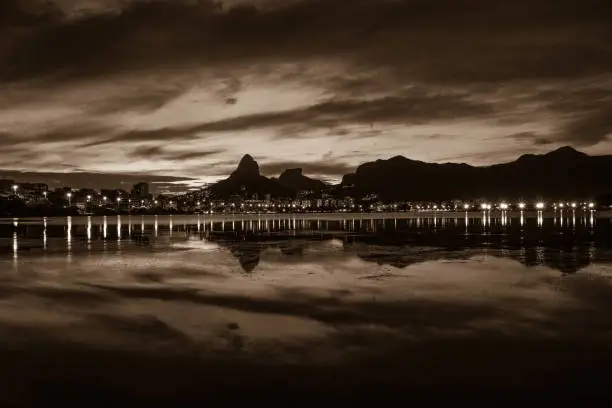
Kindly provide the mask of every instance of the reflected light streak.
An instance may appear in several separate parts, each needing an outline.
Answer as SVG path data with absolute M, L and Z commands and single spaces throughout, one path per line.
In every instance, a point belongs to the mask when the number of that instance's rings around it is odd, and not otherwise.
M 122 223 L 121 216 L 117 216 L 117 242 L 120 243 L 122 238 Z
M 72 248 L 72 217 L 68 216 L 70 217 L 67 217 L 67 247 L 68 253 L 70 253 Z
M 87 228 L 86 232 L 87 236 L 87 243 L 89 244 L 91 243 L 92 233 L 92 223 L 91 216 L 88 216 L 87 223 Z
M 47 219 L 46 216 L 43 220 L 43 250 L 47 251 Z
M 103 238 L 106 239 L 107 237 L 107 231 L 108 225 L 107 218 L 105 215 L 103 218 Z
M 156 238 L 158 235 L 158 227 L 159 229 L 158 222 L 158 217 L 156 214 L 154 224 L 154 232 Z
M 537 219 L 537 223 L 539 227 L 542 227 L 543 225 L 543 215 L 542 211 L 538 211 Z
M 16 228 L 13 232 L 13 239 L 12 243 L 13 255 L 13 259 L 16 260 L 18 259 L 18 248 L 19 250 L 18 243 L 18 232 Z M 15 220 L 14 225 L 16 227 L 18 226 L 18 222 L 16 221 Z

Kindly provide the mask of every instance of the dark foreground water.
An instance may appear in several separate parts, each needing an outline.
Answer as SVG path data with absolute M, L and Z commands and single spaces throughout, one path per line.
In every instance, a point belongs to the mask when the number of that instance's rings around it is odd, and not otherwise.
M 229 392 L 244 398 L 277 395 L 285 391 L 323 392 L 353 397 L 385 390 L 388 397 L 408 390 L 458 392 L 492 390 L 546 391 L 551 397 L 581 393 L 582 397 L 607 396 L 612 376 L 612 232 L 611 221 L 580 213 L 558 217 L 448 217 L 368 220 L 366 216 L 338 220 L 272 217 L 220 220 L 201 217 L 119 217 L 0 221 L 0 406 L 29 406 L 64 402 L 105 405 L 117 402 L 180 404 L 214 399 Z

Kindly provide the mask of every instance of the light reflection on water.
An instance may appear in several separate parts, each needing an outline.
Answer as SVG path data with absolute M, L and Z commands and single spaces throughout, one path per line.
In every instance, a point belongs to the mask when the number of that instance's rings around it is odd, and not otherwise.
M 392 334 L 426 337 L 485 331 L 511 333 L 515 330 L 543 336 L 556 336 L 582 326 L 575 322 L 597 318 L 598 330 L 609 329 L 608 311 L 612 308 L 610 281 L 612 274 L 612 228 L 608 219 L 596 222 L 592 213 L 577 217 L 562 213 L 552 216 L 502 213 L 501 217 L 479 212 L 476 216 L 403 218 L 391 216 L 381 219 L 351 217 L 335 220 L 273 217 L 212 219 L 204 217 L 80 217 L 0 222 L 0 280 L 8 297 L 0 311 L 0 326 L 4 320 L 16 320 L 15 310 L 22 314 L 20 324 L 75 325 L 74 319 L 89 325 L 74 332 L 88 341 L 118 341 L 124 346 L 142 344 L 142 340 L 130 342 L 129 335 L 112 328 L 90 329 L 101 322 L 90 317 L 92 313 L 113 315 L 134 321 L 150 315 L 189 338 L 209 338 L 219 325 L 236 322 L 245 338 L 255 339 L 327 336 L 342 329 L 343 324 L 392 327 Z M 449 310 L 465 310 L 464 315 L 448 317 Z M 403 320 L 416 315 L 425 317 Z

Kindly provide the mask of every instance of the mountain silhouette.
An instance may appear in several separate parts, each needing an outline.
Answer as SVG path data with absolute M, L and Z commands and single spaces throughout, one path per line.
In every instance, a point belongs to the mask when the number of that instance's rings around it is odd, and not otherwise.
M 319 180 L 313 179 L 303 175 L 303 170 L 300 168 L 286 169 L 281 175 L 278 180 L 281 184 L 290 188 L 297 191 L 304 190 L 316 192 L 319 192 L 327 187 L 325 183 Z
M 543 155 L 524 155 L 512 162 L 482 167 L 451 163 L 437 164 L 411 160 L 402 156 L 361 164 L 353 174 L 345 175 L 337 191 L 342 194 L 358 197 L 368 194 L 377 194 L 382 200 L 432 200 L 488 198 L 492 199 L 535 198 L 562 199 L 585 198 L 612 192 L 612 156 L 589 156 L 570 147 L 563 147 Z
M 252 198 L 255 194 L 262 200 L 268 193 L 273 197 L 291 197 L 295 196 L 295 191 L 276 180 L 270 179 L 261 175 L 258 164 L 251 156 L 247 154 L 241 160 L 236 170 L 226 179 L 220 181 L 212 185 L 210 190 L 215 198 L 227 198 L 233 195 L 239 195 L 245 198 Z

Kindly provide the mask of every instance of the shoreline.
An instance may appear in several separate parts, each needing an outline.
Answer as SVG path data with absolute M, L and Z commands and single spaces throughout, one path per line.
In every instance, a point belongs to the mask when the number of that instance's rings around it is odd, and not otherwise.
M 281 213 L 247 214 L 242 213 L 230 214 L 181 214 L 147 215 L 136 215 L 124 214 L 104 216 L 98 215 L 59 216 L 47 217 L 41 216 L 0 218 L 0 224 L 15 222 L 23 223 L 32 222 L 40 222 L 46 220 L 64 220 L 69 218 L 73 220 L 105 220 L 109 221 L 118 220 L 175 220 L 185 221 L 192 220 L 196 223 L 206 221 L 223 222 L 258 220 L 311 220 L 328 221 L 363 220 L 403 220 L 428 218 L 451 219 L 483 219 L 483 211 L 456 211 L 445 212 L 424 211 L 421 212 L 347 213 Z M 504 214 L 500 211 L 491 211 L 487 218 L 496 219 L 508 218 L 515 219 L 522 217 L 530 219 L 535 218 L 551 219 L 560 217 L 560 212 L 544 212 L 540 215 L 538 211 L 510 211 Z M 569 212 L 563 214 L 563 218 L 587 218 L 591 216 L 590 211 L 576 211 L 575 215 Z M 596 211 L 592 213 L 594 219 L 612 219 L 612 211 Z

